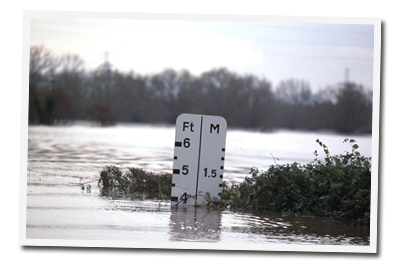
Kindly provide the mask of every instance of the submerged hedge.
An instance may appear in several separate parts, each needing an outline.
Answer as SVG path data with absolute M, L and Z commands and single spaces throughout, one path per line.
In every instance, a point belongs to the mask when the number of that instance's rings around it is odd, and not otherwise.
M 100 174 L 100 178 L 98 183 L 101 188 L 101 194 L 104 196 L 108 196 L 130 198 L 157 198 L 161 199 L 170 198 L 171 194 L 172 174 L 166 173 L 156 174 L 142 170 L 144 169 L 136 168 L 128 168 L 128 172 L 122 172 L 117 166 L 105 166 Z
M 271 165 L 267 171 L 261 171 L 256 168 L 252 168 L 249 175 L 240 183 L 228 183 L 224 180 L 221 198 L 209 200 L 213 206 L 224 208 L 259 211 L 270 211 L 309 216 L 314 216 L 344 223 L 368 225 L 370 217 L 371 171 L 371 158 L 364 157 L 357 151 L 358 147 L 355 141 L 347 139 L 343 141 L 350 144 L 353 150 L 342 155 L 331 156 L 326 145 L 317 139 L 318 144 L 322 147 L 326 156 L 323 161 L 317 160 L 318 152 L 313 152 L 317 159 L 306 165 L 301 165 L 297 163 L 289 164 L 279 164 Z M 116 166 L 106 166 L 101 173 L 99 183 L 103 195 L 121 195 L 134 198 L 138 196 L 153 198 L 170 199 L 172 175 L 167 173 L 156 175 L 137 168 L 129 168 L 128 172 L 123 173 Z
M 352 224 L 358 224 L 369 225 L 370 215 L 371 173 L 371 158 L 362 157 L 357 150 L 358 146 L 355 141 L 345 139 L 352 145 L 352 152 L 337 156 L 330 156 L 327 146 L 318 140 L 319 145 L 323 147 L 326 156 L 324 162 L 318 160 L 306 165 L 301 165 L 297 163 L 281 165 L 271 165 L 267 171 L 261 172 L 256 168 L 251 169 L 250 176 L 246 177 L 242 183 L 238 184 L 224 185 L 221 201 L 214 202 L 223 206 L 229 205 L 234 208 L 239 208 L 266 211 L 286 212 L 286 213 L 321 217 L 336 221 Z M 313 154 L 318 155 L 317 150 Z

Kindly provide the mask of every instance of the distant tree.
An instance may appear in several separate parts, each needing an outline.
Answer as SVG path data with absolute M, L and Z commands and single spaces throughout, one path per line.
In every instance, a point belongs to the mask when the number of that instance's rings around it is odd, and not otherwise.
M 310 129 L 310 113 L 311 103 L 310 99 L 312 94 L 311 89 L 309 83 L 303 80 L 289 79 L 288 80 L 282 81 L 278 85 L 275 93 L 275 97 L 277 101 L 278 115 L 279 115 L 277 124 L 279 127 L 293 129 Z
M 230 127 L 239 127 L 265 129 L 279 128 L 313 130 L 328 129 L 345 133 L 364 132 L 372 132 L 372 92 L 366 90 L 361 86 L 350 82 L 344 85 L 327 87 L 316 94 L 312 94 L 309 83 L 303 80 L 289 79 L 280 82 L 273 92 L 270 81 L 250 74 L 241 75 L 224 68 L 216 68 L 195 76 L 186 70 L 178 71 L 167 69 L 159 73 L 150 75 L 141 75 L 130 72 L 124 73 L 112 68 L 108 62 L 87 73 L 83 68 L 84 62 L 77 54 L 66 54 L 60 57 L 55 57 L 50 50 L 43 46 L 30 46 L 29 92 L 29 123 L 54 124 L 73 119 L 89 119 L 104 125 L 108 125 L 114 122 L 141 122 L 152 123 L 159 122 L 174 123 L 178 114 L 185 113 L 219 115 L 225 117 Z
M 146 121 L 151 106 L 150 97 L 150 92 L 147 90 L 144 78 L 132 71 L 127 73 L 114 72 L 113 77 L 113 85 L 110 100 L 110 107 L 112 110 L 114 117 L 117 121 L 128 122 L 141 122 Z
M 34 86 L 30 86 L 29 107 L 29 122 L 32 124 L 36 123 L 39 124 L 53 125 L 69 119 L 73 116 L 72 107 L 72 98 L 61 89 L 57 87 L 49 91 L 37 91 Z
M 152 118 L 154 121 L 159 122 L 165 121 L 169 123 L 174 123 L 177 116 L 177 99 L 179 95 L 180 90 L 179 79 L 179 73 L 171 69 L 167 69 L 159 73 L 148 77 L 146 82 L 147 84 L 147 88 L 150 92 L 149 93 L 151 96 L 151 104 L 152 106 L 150 110 L 153 117 Z
M 218 68 L 202 73 L 200 77 L 202 81 L 204 91 L 206 92 L 210 89 L 217 89 L 217 90 L 229 88 L 229 84 L 232 79 L 233 78 L 237 77 L 237 75 L 226 68 L 222 67 L 224 68 Z
M 272 91 L 271 84 L 266 80 L 260 80 L 257 78 L 251 77 L 252 87 L 249 91 L 249 106 L 250 112 L 248 118 L 248 127 L 259 128 L 263 130 L 269 130 L 275 125 L 276 119 L 276 113 L 275 109 L 276 105 Z
M 127 110 L 129 117 L 128 121 L 139 122 L 143 122 L 147 121 L 147 115 L 151 107 L 150 102 L 150 93 L 146 86 L 146 82 L 144 77 L 139 75 L 130 75 L 129 78 L 129 83 L 128 88 L 130 92 L 127 94 L 131 94 L 132 98 L 128 101 L 129 107 Z
M 318 123 L 318 127 L 324 129 L 328 129 L 337 131 L 341 133 L 372 132 L 372 92 L 366 90 L 362 85 L 358 85 L 354 83 L 347 83 L 336 86 L 330 86 L 318 92 L 317 97 L 318 99 L 314 106 L 315 110 L 315 119 Z
M 235 114 L 236 109 L 239 105 L 234 109 L 231 104 L 236 103 L 233 99 L 236 93 L 236 89 L 235 85 L 238 83 L 235 83 L 238 78 L 237 74 L 234 73 L 225 68 L 219 68 L 218 69 L 214 69 L 205 72 L 200 75 L 201 95 L 201 100 L 200 98 L 203 114 L 222 115 L 226 118 L 229 124 L 229 121 L 232 125 L 234 122 L 231 116 Z
M 28 118 L 29 124 L 31 124 L 38 123 L 41 114 L 40 109 L 41 111 L 41 107 L 38 100 L 38 92 L 35 86 L 33 85 L 29 85 L 29 97 L 28 114 Z
M 56 87 L 57 74 L 56 70 L 60 64 L 60 59 L 52 55 L 51 51 L 43 46 L 31 46 L 30 48 L 29 89 L 29 119 L 30 123 L 49 124 L 53 124 L 58 122 L 63 118 L 68 118 L 72 116 L 72 98 L 65 91 L 62 87 Z
M 333 104 L 335 104 L 337 103 L 338 91 L 339 88 L 337 87 L 329 86 L 327 87 L 319 90 L 317 94 L 318 100 L 319 98 L 318 102 L 329 102 Z
M 58 67 L 60 63 L 59 59 L 54 56 L 51 51 L 45 47 L 41 45 L 42 46 L 30 46 L 30 57 L 29 78 L 29 82 L 31 86 L 39 87 L 42 81 L 49 81 L 54 76 L 56 68 Z
M 60 60 L 59 71 L 56 76 L 55 85 L 65 93 L 71 100 L 72 113 L 76 119 L 83 119 L 83 113 L 85 105 L 85 99 L 87 96 L 85 86 L 85 72 L 83 68 L 84 61 L 77 55 L 75 54 L 67 54 L 62 56 Z
M 200 77 L 194 77 L 188 70 L 183 70 L 179 72 L 177 81 L 179 86 L 179 91 L 176 99 L 175 108 L 175 113 L 172 119 L 176 119 L 177 116 L 182 113 L 188 113 L 197 114 L 202 113 L 203 101 L 203 95 L 201 89 L 202 86 Z
M 70 120 L 74 117 L 73 108 L 73 100 L 70 95 L 69 95 L 62 89 L 58 87 L 55 87 L 50 93 L 48 98 L 52 103 L 52 111 L 50 114 L 49 124 L 55 124 Z
M 311 97 L 311 89 L 309 83 L 303 80 L 289 79 L 288 80 L 282 81 L 279 84 L 276 90 L 276 95 L 277 99 L 285 101 L 289 103 L 295 104 L 308 103 Z
M 110 109 L 106 106 L 95 103 L 86 108 L 86 112 L 90 119 L 98 123 L 102 126 L 107 126 L 113 124 L 112 117 L 111 119 Z
M 79 73 L 83 71 L 83 67 L 84 63 L 82 59 L 76 54 L 69 54 L 69 53 L 62 56 L 59 63 L 60 63 L 61 71 L 64 72 Z
M 230 71 L 225 68 L 219 68 L 201 74 L 202 92 L 204 96 L 203 104 L 206 105 L 206 112 L 210 114 L 216 114 L 224 116 L 230 126 L 239 127 L 259 128 L 271 126 L 273 118 L 273 96 L 270 83 L 253 75 L 240 75 Z
M 86 78 L 85 89 L 87 94 L 84 106 L 85 109 L 95 104 L 107 107 L 111 115 L 113 115 L 112 107 L 111 104 L 113 104 L 115 93 L 114 84 L 115 80 L 114 76 L 119 73 L 114 71 L 110 68 L 102 67 L 98 67 L 87 74 Z
M 351 133 L 363 131 L 368 131 L 368 132 L 372 130 L 372 102 L 370 93 L 366 91 L 362 85 L 357 85 L 354 83 L 346 83 L 343 87 L 339 88 L 337 94 L 336 98 L 337 102 L 335 106 L 335 111 L 333 115 L 334 117 L 336 129 L 340 132 L 345 133 Z

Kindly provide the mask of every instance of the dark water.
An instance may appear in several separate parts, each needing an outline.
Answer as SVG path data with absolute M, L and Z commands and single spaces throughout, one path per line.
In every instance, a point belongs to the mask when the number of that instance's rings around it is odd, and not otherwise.
M 105 128 L 82 126 L 60 127 L 29 127 L 27 189 L 26 236 L 33 239 L 112 240 L 120 241 L 201 242 L 268 244 L 355 245 L 369 245 L 369 227 L 351 226 L 310 218 L 288 216 L 272 213 L 247 213 L 217 210 L 210 208 L 178 207 L 172 206 L 166 201 L 160 202 L 156 200 L 112 200 L 100 196 L 96 182 L 102 167 L 110 163 L 121 167 L 136 166 L 153 171 L 170 171 L 172 166 L 174 127 L 136 126 L 121 126 Z M 341 143 L 343 138 L 335 135 L 282 132 L 269 134 L 241 131 L 228 131 L 227 148 L 224 178 L 238 181 L 245 177 L 252 166 L 265 167 L 273 163 L 271 152 L 282 162 L 294 160 L 308 162 L 314 158 L 311 148 L 316 149 L 314 141 L 316 136 L 327 144 L 332 143 L 331 152 L 346 149 Z M 370 151 L 371 136 L 355 138 L 362 149 Z M 90 193 L 80 189 L 80 182 L 92 185 Z M 291 150 L 296 140 L 298 145 Z M 288 144 L 278 143 L 284 141 Z

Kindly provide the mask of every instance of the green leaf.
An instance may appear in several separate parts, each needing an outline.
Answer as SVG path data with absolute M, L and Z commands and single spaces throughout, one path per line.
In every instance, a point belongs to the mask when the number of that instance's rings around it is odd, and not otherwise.
M 242 197 L 241 196 L 240 190 L 238 188 L 234 188 L 233 191 L 233 192 L 236 196 L 238 198 Z
M 292 171 L 296 174 L 300 174 L 301 172 L 297 165 L 298 165 L 297 162 L 295 162 L 291 165 Z

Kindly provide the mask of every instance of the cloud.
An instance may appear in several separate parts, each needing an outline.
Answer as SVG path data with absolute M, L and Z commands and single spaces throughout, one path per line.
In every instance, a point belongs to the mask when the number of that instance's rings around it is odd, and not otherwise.
M 131 68 L 136 71 L 144 73 L 149 72 L 157 72 L 166 68 L 183 69 L 190 69 L 190 72 L 197 74 L 216 67 L 238 68 L 243 69 L 253 64 L 259 64 L 263 62 L 262 52 L 254 49 L 254 43 L 250 40 L 189 33 L 185 34 L 169 34 L 165 33 L 154 35 L 144 32 L 140 35 L 124 38 L 118 45 L 118 41 L 110 42 L 110 47 L 109 52 L 113 58 L 113 62 L 117 68 Z
M 374 55 L 374 51 L 373 48 L 366 47 L 348 46 L 338 46 L 336 49 L 340 56 L 351 58 L 360 59 L 373 59 Z

